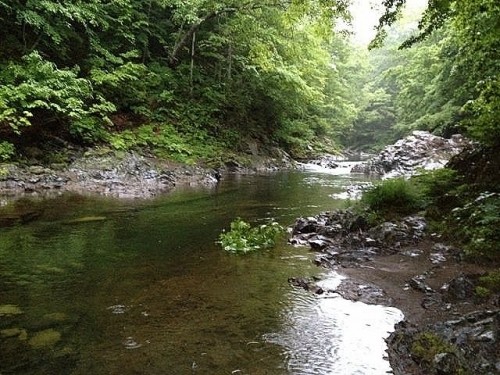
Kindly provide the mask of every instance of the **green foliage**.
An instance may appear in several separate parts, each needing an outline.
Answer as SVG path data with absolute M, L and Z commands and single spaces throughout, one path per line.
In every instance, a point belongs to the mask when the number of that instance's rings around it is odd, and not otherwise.
M 190 164 L 198 161 L 202 161 L 211 164 L 219 159 L 222 159 L 225 152 L 227 157 L 227 151 L 228 145 L 224 142 L 230 142 L 233 135 L 222 132 L 220 137 L 216 138 L 208 134 L 206 130 L 195 128 L 190 131 L 181 132 L 173 126 L 169 124 L 161 123 L 163 124 L 154 124 L 144 125 L 134 129 L 117 132 L 107 135 L 107 140 L 114 149 L 119 150 L 142 150 L 146 149 L 161 157 L 174 159 L 174 160 Z
M 2 141 L 1 143 L 0 141 L 0 161 L 7 161 L 11 159 L 15 154 L 15 146 L 11 143 L 6 141 Z
M 402 178 L 395 178 L 382 181 L 370 189 L 364 192 L 361 199 L 361 203 L 365 205 L 370 209 L 376 212 L 385 213 L 409 214 L 419 209 L 423 208 L 424 197 L 417 189 L 415 185 L 409 181 Z
M 67 123 L 71 132 L 84 138 L 88 136 L 92 137 L 94 132 L 102 127 L 108 113 L 113 109 L 113 105 L 100 98 L 94 98 L 90 82 L 77 76 L 78 70 L 59 69 L 52 63 L 45 60 L 36 52 L 32 53 L 24 57 L 20 63 L 10 62 L 0 73 L 0 127 L 6 128 L 16 134 L 22 134 L 23 127 L 30 126 L 34 122 L 44 125 L 54 121 L 61 121 Z
M 472 259 L 483 259 L 498 260 L 500 256 L 498 249 L 498 244 L 500 240 L 500 233 L 498 229 L 500 226 L 500 195 L 497 193 L 490 193 L 486 192 L 480 194 L 477 198 L 460 207 L 454 208 L 453 213 L 454 227 L 461 227 L 461 239 L 465 244 L 466 255 Z
M 422 367 L 425 369 L 431 369 L 436 355 L 442 353 L 446 353 L 454 355 L 458 357 L 458 348 L 457 348 L 432 332 L 421 332 L 413 340 L 411 351 L 412 358 Z M 457 368 L 452 369 L 452 374 L 466 374 L 466 368 L 457 361 Z
M 455 170 L 448 168 L 442 168 L 430 171 L 426 171 L 416 176 L 412 177 L 412 181 L 425 199 L 428 206 L 427 209 L 429 212 L 429 206 L 434 207 L 438 210 L 446 212 L 453 208 L 460 201 L 456 190 L 461 186 L 462 182 Z
M 477 294 L 485 294 L 489 295 L 492 293 L 500 293 L 500 269 L 489 272 L 488 274 L 479 278 L 479 285 L 476 289 Z M 477 292 L 479 288 L 479 293 Z
M 231 223 L 230 227 L 230 231 L 221 233 L 219 237 L 220 242 L 224 250 L 233 253 L 246 253 L 261 249 L 265 249 L 274 247 L 277 239 L 280 234 L 284 233 L 284 228 L 276 222 L 270 222 L 270 223 L 253 227 L 248 223 L 238 218 Z

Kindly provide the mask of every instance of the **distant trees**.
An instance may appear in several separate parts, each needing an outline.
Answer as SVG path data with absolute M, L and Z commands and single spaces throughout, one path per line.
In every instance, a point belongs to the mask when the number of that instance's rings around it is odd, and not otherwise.
M 266 143 L 279 145 L 299 157 L 312 150 L 322 150 L 326 143 L 335 148 L 339 138 L 358 146 L 368 143 L 385 143 L 411 129 L 427 129 L 445 134 L 464 130 L 479 140 L 492 143 L 498 133 L 498 60 L 499 4 L 493 0 L 432 0 L 420 24 L 421 33 L 413 37 L 389 29 L 384 49 L 371 52 L 368 63 L 366 55 L 350 46 L 346 37 L 334 28 L 338 19 L 347 17 L 348 0 L 146 0 L 69 0 L 64 2 L 53 0 L 5 0 L 0 2 L 0 139 L 7 155 L 12 155 L 12 146 L 49 134 L 86 143 L 109 141 L 109 133 L 148 125 L 148 129 L 163 128 L 163 132 L 196 133 L 225 140 L 234 148 L 247 138 L 256 138 Z M 380 31 L 396 21 L 396 11 L 405 0 L 384 1 L 388 11 L 382 20 Z M 398 51 L 400 44 L 413 47 Z
M 379 26 L 379 34 L 371 45 L 380 47 L 371 51 L 372 76 L 366 88 L 370 96 L 356 121 L 350 142 L 358 145 L 369 139 L 376 144 L 386 143 L 388 134 L 397 137 L 413 129 L 425 129 L 444 135 L 449 135 L 455 132 L 464 132 L 483 143 L 491 145 L 500 143 L 499 66 L 500 3 L 492 0 L 474 0 L 466 1 L 438 0 L 429 2 L 429 6 L 419 24 L 419 33 L 409 36 L 406 27 L 412 20 L 401 20 L 396 24 L 396 11 L 404 4 L 404 0 L 389 1 L 390 5 Z

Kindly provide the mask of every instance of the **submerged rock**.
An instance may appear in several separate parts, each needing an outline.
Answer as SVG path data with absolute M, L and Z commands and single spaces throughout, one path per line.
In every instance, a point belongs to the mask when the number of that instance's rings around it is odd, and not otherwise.
M 8 316 L 19 315 L 23 313 L 23 312 L 17 305 L 7 304 L 5 305 L 0 305 L 0 317 L 4 316 Z
M 17 337 L 19 340 L 24 341 L 27 339 L 27 332 L 25 329 L 19 328 L 7 328 L 9 329 L 4 329 L 0 331 L 0 338 L 10 338 Z
M 42 331 L 38 332 L 30 339 L 29 339 L 28 343 L 32 348 L 37 349 L 50 348 L 54 346 L 61 338 L 61 334 L 57 331 L 53 329 L 47 329 Z
M 396 142 L 395 144 L 388 146 L 376 156 L 365 163 L 356 165 L 351 171 L 355 173 L 363 173 L 371 175 L 383 176 L 386 178 L 400 176 L 409 176 L 417 173 L 419 169 L 430 170 L 444 167 L 451 158 L 459 153 L 472 143 L 460 135 L 455 135 L 448 139 L 443 138 L 424 131 L 414 131 L 411 135 Z

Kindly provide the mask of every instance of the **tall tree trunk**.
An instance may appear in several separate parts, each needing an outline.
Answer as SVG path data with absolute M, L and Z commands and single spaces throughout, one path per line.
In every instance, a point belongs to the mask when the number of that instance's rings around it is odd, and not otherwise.
M 173 68 L 173 69 L 177 67 L 180 63 L 179 58 L 183 48 L 188 45 L 189 41 L 192 40 L 193 36 L 203 23 L 217 16 L 217 12 L 212 12 L 202 18 L 199 22 L 192 25 L 190 27 L 179 40 L 174 47 L 171 52 L 169 56 L 168 63 L 169 67 Z
M 190 73 L 190 94 L 192 97 L 193 93 L 193 73 L 194 67 L 195 47 L 196 37 L 196 33 L 195 31 L 192 35 L 191 54 Z

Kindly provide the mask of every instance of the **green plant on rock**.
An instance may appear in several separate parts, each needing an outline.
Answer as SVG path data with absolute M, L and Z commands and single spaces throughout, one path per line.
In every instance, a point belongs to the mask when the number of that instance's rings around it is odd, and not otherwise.
M 411 354 L 414 360 L 423 368 L 429 370 L 431 369 L 437 355 L 442 354 L 448 354 L 456 357 L 455 365 L 452 374 L 465 375 L 467 372 L 460 360 L 459 357 L 457 348 L 432 332 L 423 332 L 415 336 L 411 349 Z
M 231 230 L 227 232 L 223 231 L 219 237 L 220 242 L 224 250 L 233 253 L 246 253 L 261 249 L 271 248 L 275 246 L 278 236 L 284 232 L 284 228 L 276 222 L 272 221 L 270 223 L 253 227 L 248 223 L 237 217 L 230 225 Z
M 409 181 L 402 178 L 396 178 L 383 181 L 365 192 L 361 199 L 361 203 L 366 205 L 370 209 L 376 212 L 388 214 L 394 213 L 397 214 L 409 214 L 424 207 L 424 197 L 417 189 L 415 185 Z
M 485 297 L 490 295 L 493 293 L 500 293 L 500 269 L 489 272 L 488 274 L 479 278 L 479 284 L 475 290 L 477 295 L 481 297 Z

